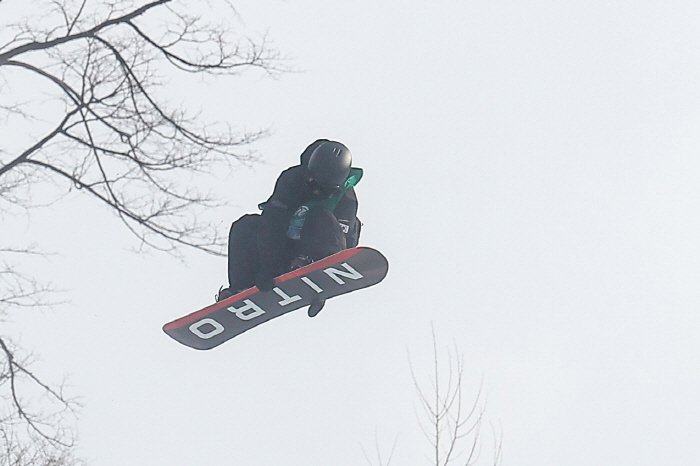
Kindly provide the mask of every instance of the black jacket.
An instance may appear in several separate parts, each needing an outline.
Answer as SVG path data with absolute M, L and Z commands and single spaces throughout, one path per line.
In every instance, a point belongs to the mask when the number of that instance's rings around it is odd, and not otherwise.
M 302 164 L 291 167 L 281 173 L 276 182 L 274 190 L 270 197 L 261 207 L 263 211 L 257 238 L 258 250 L 260 261 L 260 276 L 267 278 L 273 277 L 284 271 L 288 264 L 290 257 L 294 252 L 294 240 L 290 240 L 287 236 L 290 221 L 299 207 L 311 202 L 325 200 L 314 194 L 305 182 L 306 166 L 305 152 L 302 156 Z M 350 187 L 335 207 L 333 213 L 340 223 L 345 233 L 347 248 L 354 247 L 358 244 L 360 228 L 360 223 L 356 216 L 358 204 L 354 188 Z

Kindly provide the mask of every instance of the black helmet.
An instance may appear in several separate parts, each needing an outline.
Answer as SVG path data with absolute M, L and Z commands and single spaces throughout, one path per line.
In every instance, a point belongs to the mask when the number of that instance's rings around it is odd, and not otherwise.
M 319 185 L 329 188 L 335 188 L 343 185 L 349 175 L 352 162 L 352 156 L 348 148 L 339 142 L 323 140 L 318 144 L 309 157 L 307 166 L 309 174 L 313 179 Z

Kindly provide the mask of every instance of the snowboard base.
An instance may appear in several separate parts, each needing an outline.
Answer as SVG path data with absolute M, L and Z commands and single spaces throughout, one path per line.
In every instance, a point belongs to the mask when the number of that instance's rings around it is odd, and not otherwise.
M 337 296 L 374 285 L 383 280 L 388 271 L 388 263 L 385 257 L 375 249 L 364 247 L 358 247 L 343 251 L 278 277 L 274 281 L 275 286 L 271 291 L 263 292 L 254 287 L 164 325 L 163 330 L 171 337 L 182 344 L 196 349 L 205 350 L 213 348 L 250 329 L 274 318 L 298 309 L 313 305 L 317 307 L 321 302 Z M 311 307 L 309 313 L 310 317 L 315 309 Z

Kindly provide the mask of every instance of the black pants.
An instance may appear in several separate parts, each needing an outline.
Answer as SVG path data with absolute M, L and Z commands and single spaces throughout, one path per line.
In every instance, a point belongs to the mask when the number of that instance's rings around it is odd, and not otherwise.
M 337 219 L 331 211 L 316 206 L 308 212 L 301 233 L 300 239 L 296 241 L 288 239 L 282 257 L 278 257 L 275 266 L 278 276 L 289 271 L 291 262 L 295 257 L 306 256 L 315 261 L 336 253 L 346 248 L 346 237 Z M 230 289 L 234 291 L 250 288 L 255 285 L 255 279 L 260 267 L 257 239 L 257 233 L 261 223 L 261 217 L 257 214 L 247 214 L 237 220 L 232 224 L 229 235 L 228 252 L 228 273 Z

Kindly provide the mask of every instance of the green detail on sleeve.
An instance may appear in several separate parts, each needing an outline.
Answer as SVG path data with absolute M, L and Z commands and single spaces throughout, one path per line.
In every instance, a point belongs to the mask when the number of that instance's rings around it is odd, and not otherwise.
M 304 223 L 306 214 L 312 207 L 320 206 L 328 210 L 333 211 L 346 193 L 350 189 L 358 184 L 362 177 L 363 173 L 362 169 L 358 168 L 351 168 L 351 172 L 344 185 L 340 189 L 338 194 L 328 199 L 317 201 L 311 201 L 303 205 L 298 207 L 295 213 L 291 219 L 289 228 L 287 232 L 287 236 L 292 239 L 298 240 Z

